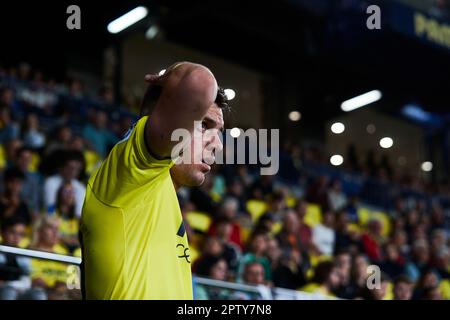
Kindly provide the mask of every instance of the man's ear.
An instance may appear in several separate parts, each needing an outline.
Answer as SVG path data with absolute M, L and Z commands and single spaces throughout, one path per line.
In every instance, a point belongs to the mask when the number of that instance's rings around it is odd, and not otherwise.
M 154 108 L 161 94 L 162 90 L 162 86 L 155 84 L 150 84 L 148 87 L 146 92 L 143 98 L 140 111 L 140 117 L 150 114 Z

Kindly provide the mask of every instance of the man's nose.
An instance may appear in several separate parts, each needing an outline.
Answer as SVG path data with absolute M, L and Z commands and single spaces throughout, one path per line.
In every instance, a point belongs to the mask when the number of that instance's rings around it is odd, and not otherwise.
M 223 148 L 223 144 L 220 138 L 220 133 L 218 130 L 217 133 L 209 135 L 208 136 L 206 143 L 206 146 L 210 147 L 211 149 L 215 149 L 216 153 L 217 151 L 221 151 Z

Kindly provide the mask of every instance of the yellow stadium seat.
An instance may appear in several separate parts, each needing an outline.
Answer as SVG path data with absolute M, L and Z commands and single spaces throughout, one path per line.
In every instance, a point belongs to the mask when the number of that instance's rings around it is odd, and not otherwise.
M 32 154 L 31 161 L 29 166 L 29 170 L 32 172 L 37 172 L 40 164 L 41 159 L 38 153 L 33 152 Z
M 210 195 L 213 201 L 217 203 L 220 202 L 221 198 L 221 195 L 219 193 L 211 191 L 209 195 Z
M 359 207 L 358 210 L 358 217 L 360 225 L 360 226 L 365 227 L 367 224 L 369 220 L 374 219 L 379 220 L 382 224 L 382 229 L 381 233 L 383 237 L 387 237 L 390 233 L 392 229 L 392 226 L 391 221 L 387 213 L 381 211 L 373 210 L 370 209 L 365 207 Z
M 193 211 L 186 214 L 186 219 L 189 224 L 191 228 L 202 232 L 206 232 L 208 231 L 212 221 L 211 217 L 207 214 L 203 212 L 195 211 Z
M 349 223 L 348 226 L 348 231 L 352 231 L 357 233 L 361 233 L 363 231 L 361 227 L 358 224 L 354 223 Z
M 73 256 L 81 258 L 82 256 L 81 248 L 78 248 L 73 251 Z
M 189 253 L 191 262 L 191 265 L 199 258 L 200 254 L 200 252 L 194 247 L 190 247 Z
M 328 261 L 332 260 L 332 257 L 327 255 L 318 255 L 312 254 L 310 255 L 310 259 L 311 267 L 315 268 L 314 267 L 321 262 Z
M 273 235 L 277 234 L 281 231 L 282 227 L 282 223 L 278 221 L 279 222 L 275 222 L 273 225 L 271 232 Z
M 317 204 L 308 204 L 307 206 L 306 213 L 304 218 L 304 222 L 311 227 L 313 227 L 321 222 L 322 218 L 322 216 L 321 207 Z
M 372 214 L 373 218 L 377 219 L 381 221 L 383 226 L 382 229 L 381 233 L 383 237 L 387 237 L 390 233 L 392 228 L 391 221 L 388 215 L 384 212 L 378 211 L 374 211 Z
M 297 201 L 295 197 L 290 196 L 286 198 L 286 203 L 288 208 L 293 208 L 296 204 Z
M 19 242 L 18 246 L 21 248 L 28 248 L 31 242 L 31 239 L 29 237 L 25 237 Z
M 359 207 L 357 210 L 358 221 L 359 221 L 360 226 L 366 226 L 368 222 L 370 219 L 370 210 L 364 207 Z
M 264 201 L 253 199 L 246 201 L 246 208 L 248 212 L 249 212 L 251 216 L 253 221 L 256 222 L 260 217 L 262 215 L 266 212 L 267 208 L 267 204 Z
M 3 145 L 1 143 L 0 146 L 0 169 L 2 169 L 6 167 L 6 156 Z
M 384 297 L 383 296 L 383 300 L 392 300 L 394 299 L 393 288 L 393 284 L 392 282 L 388 282 L 387 285 L 386 289 L 386 293 Z
M 86 172 L 88 175 L 92 174 L 95 169 L 101 164 L 101 157 L 95 152 L 90 150 L 86 150 L 84 153 L 84 156 L 86 164 Z
M 252 230 L 251 227 L 247 227 L 241 226 L 240 230 L 241 240 L 242 243 L 246 243 L 248 240 L 250 236 Z
M 441 292 L 442 298 L 442 299 L 449 300 L 450 300 L 450 280 L 448 279 L 446 279 L 441 281 L 439 287 Z

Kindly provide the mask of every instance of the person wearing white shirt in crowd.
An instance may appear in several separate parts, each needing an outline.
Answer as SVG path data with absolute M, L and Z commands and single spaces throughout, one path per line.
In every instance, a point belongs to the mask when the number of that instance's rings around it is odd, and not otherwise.
M 346 195 L 342 192 L 342 186 L 340 181 L 339 180 L 335 180 L 332 184 L 330 189 L 328 192 L 328 202 L 330 206 L 331 209 L 336 212 L 346 207 L 347 203 L 347 199 Z
M 321 254 L 329 256 L 333 255 L 334 246 L 335 242 L 335 230 L 333 229 L 334 221 L 334 214 L 330 211 L 325 211 L 322 215 L 322 223 L 318 224 L 313 228 L 312 237 L 312 241 L 315 246 L 320 252 Z
M 83 160 L 82 155 L 80 155 L 76 152 L 67 152 L 64 158 L 58 174 L 53 175 L 47 178 L 44 183 L 44 199 L 47 212 L 52 213 L 55 209 L 58 191 L 60 187 L 65 181 L 72 185 L 75 195 L 75 213 L 80 218 L 86 190 L 84 185 L 78 179 L 79 176 L 83 167 Z

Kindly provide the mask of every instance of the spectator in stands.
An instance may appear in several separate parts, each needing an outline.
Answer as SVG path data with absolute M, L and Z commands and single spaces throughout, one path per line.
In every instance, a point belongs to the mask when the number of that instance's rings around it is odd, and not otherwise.
M 33 286 L 45 289 L 49 296 L 53 294 L 55 290 L 62 290 L 58 283 L 63 283 L 66 289 L 67 273 L 67 264 L 62 263 L 37 259 L 32 259 L 32 271 L 31 275 Z M 36 223 L 34 227 L 32 241 L 29 247 L 30 249 L 66 255 L 68 252 L 66 248 L 61 245 L 58 231 L 60 222 L 57 217 L 51 217 L 43 215 Z
M 83 136 L 86 141 L 87 145 L 92 149 L 96 151 L 102 158 L 106 156 L 109 148 L 113 146 L 118 140 L 107 128 L 108 117 L 105 111 L 97 110 L 92 117 L 92 121 L 85 126 L 83 130 Z
M 21 194 L 22 190 L 23 182 L 25 178 L 23 173 L 19 169 L 15 168 L 10 168 L 5 171 L 4 176 L 4 186 L 5 188 L 3 193 L 0 197 L 0 225 L 3 220 L 11 217 L 15 217 L 23 219 L 28 226 L 31 222 L 31 215 L 29 210 L 25 202 L 21 198 Z
M 352 259 L 350 253 L 344 249 L 341 249 L 341 251 L 338 251 L 335 256 L 334 261 L 337 273 L 339 277 L 339 286 L 335 290 L 336 295 L 341 298 L 348 299 L 352 299 L 355 295 L 354 288 L 351 284 L 352 278 L 351 280 Z
M 380 262 L 382 258 L 381 243 L 381 237 L 382 223 L 377 219 L 371 219 L 367 225 L 367 232 L 362 235 L 361 240 L 364 251 L 372 262 L 376 263 Z
M 434 205 L 432 209 L 431 220 L 431 226 L 429 226 L 433 229 L 447 229 L 447 231 L 449 227 L 447 224 L 446 226 L 445 215 L 443 208 L 439 205 Z
M 17 152 L 14 163 L 15 167 L 23 173 L 24 177 L 22 188 L 21 195 L 22 200 L 26 203 L 33 215 L 37 215 L 41 208 L 41 201 L 40 197 L 41 193 L 41 179 L 38 173 L 30 170 L 33 155 L 32 150 L 26 147 L 21 147 Z
M 86 189 L 84 185 L 78 179 L 82 171 L 84 159 L 80 153 L 72 151 L 64 154 L 63 162 L 59 170 L 59 173 L 47 178 L 44 183 L 44 199 L 47 212 L 53 213 L 55 209 L 57 198 L 57 193 L 62 184 L 68 183 L 72 185 L 75 195 L 75 210 L 76 216 L 80 217 Z
M 328 211 L 329 207 L 328 200 L 328 190 L 327 186 L 328 184 L 328 180 L 327 176 L 320 176 L 315 182 L 311 184 L 306 194 L 306 198 L 305 198 L 307 202 L 312 203 L 319 204 L 322 208 L 323 211 Z
M 251 184 L 249 195 L 250 193 L 250 198 L 255 199 L 263 200 L 267 197 L 273 193 L 273 176 L 269 175 L 263 175 L 261 176 L 253 182 L 252 186 Z
M 410 251 L 410 247 L 408 243 L 408 237 L 407 232 L 401 229 L 399 229 L 395 231 L 394 232 L 391 238 L 391 242 L 396 246 L 399 252 L 399 253 L 402 257 L 404 259 L 408 256 L 409 256 Z
M 413 292 L 414 283 L 407 277 L 405 276 L 398 276 L 395 280 L 394 282 L 393 291 L 394 300 L 409 300 L 412 298 Z
M 368 273 L 367 273 L 369 265 L 369 260 L 367 256 L 363 254 L 359 254 L 354 257 L 353 261 L 350 287 L 355 297 L 365 288 L 367 287 L 367 283 Z
M 447 239 L 448 237 L 446 231 L 443 229 L 434 229 L 431 234 L 431 248 L 432 253 L 436 253 L 443 249 L 447 248 Z
M 305 286 L 300 289 L 301 290 L 310 293 L 318 294 L 327 297 L 335 297 L 334 289 L 337 289 L 340 284 L 340 280 L 339 275 L 337 269 L 332 261 L 323 261 L 316 265 L 314 269 L 314 275 L 311 282 Z
M 4 144 L 5 143 L 10 140 L 18 138 L 19 134 L 19 126 L 13 121 L 12 121 L 9 108 L 5 106 L 0 106 L 0 143 Z
M 229 234 L 229 239 L 225 239 L 236 245 L 240 248 L 242 248 L 241 235 L 241 230 L 240 226 L 236 221 L 238 213 L 238 207 L 239 203 L 233 198 L 225 198 L 219 207 L 219 211 L 217 216 L 219 220 L 223 221 L 224 217 L 229 222 L 231 227 L 231 231 Z M 215 222 L 211 225 L 208 233 L 211 235 L 216 235 L 217 231 L 217 223 Z
M 247 202 L 246 196 L 244 190 L 244 184 L 240 178 L 236 177 L 231 177 L 227 184 L 226 198 L 227 197 L 231 197 L 237 199 L 239 203 L 239 207 L 238 209 L 241 213 L 246 211 L 246 200 Z
M 213 234 L 221 241 L 223 247 L 223 251 L 222 256 L 227 263 L 229 271 L 231 276 L 235 277 L 241 255 L 241 248 L 233 241 L 232 233 L 233 235 L 234 224 L 231 219 L 227 217 L 223 217 L 216 221 L 215 226 L 215 230 Z
M 10 110 L 11 114 L 20 114 L 21 110 L 21 107 L 19 102 L 15 98 L 15 94 L 13 88 L 8 87 L 1 89 L 0 98 L 0 107 L 5 107 Z
M 196 274 L 198 269 L 202 270 L 209 269 L 210 266 L 209 263 L 211 261 L 210 257 L 222 258 L 224 252 L 224 248 L 223 244 L 220 239 L 214 236 L 210 236 L 205 239 L 203 245 L 201 255 L 193 264 L 192 270 Z
M 54 137 L 53 136 L 56 138 L 50 140 L 47 144 L 46 149 L 45 147 L 44 155 L 50 157 L 50 154 L 51 155 L 57 151 L 63 151 L 68 149 L 69 145 L 73 138 L 73 134 L 71 128 L 67 126 L 61 126 L 54 131 L 56 132 L 50 136 Z
M 286 248 L 281 251 L 281 254 L 277 260 L 275 260 L 276 264 L 272 262 L 272 277 L 274 286 L 284 288 L 295 290 L 305 285 L 307 282 L 306 272 L 309 265 L 304 259 L 301 252 L 290 248 Z
M 25 118 L 22 127 L 22 133 L 21 135 L 24 142 L 24 146 L 25 146 L 34 150 L 39 150 L 44 147 L 46 139 L 44 134 L 40 131 L 39 126 L 39 120 L 35 113 L 28 113 Z
M 197 275 L 202 277 L 206 277 L 215 280 L 223 281 L 227 281 L 227 265 L 226 261 L 222 258 L 213 256 L 209 256 L 203 265 L 197 269 Z M 194 290 L 195 294 L 195 300 L 220 300 L 228 298 L 229 294 L 229 291 L 224 289 L 200 285 L 196 285 Z
M 79 247 L 78 235 L 79 227 L 79 222 L 76 216 L 75 212 L 76 208 L 75 203 L 75 192 L 71 183 L 65 182 L 59 189 L 57 194 L 56 211 L 56 216 L 60 218 L 59 230 L 61 241 L 70 252 L 72 252 Z
M 436 269 L 437 272 L 442 279 L 446 279 L 449 280 L 450 278 L 450 249 L 447 247 L 443 247 L 437 251 L 435 256 L 434 265 Z
M 319 254 L 328 256 L 332 256 L 334 249 L 335 243 L 335 239 L 334 220 L 335 222 L 334 214 L 330 211 L 325 211 L 322 215 L 322 222 L 313 227 L 313 234 L 312 241 L 317 249 Z
M 249 262 L 244 265 L 243 277 L 242 278 L 244 283 L 252 285 L 265 285 L 266 283 L 265 267 L 260 263 L 255 261 L 251 262 Z
M 267 281 L 271 281 L 271 265 L 269 260 L 266 256 L 267 247 L 267 243 L 268 239 L 266 234 L 256 234 L 252 236 L 249 242 L 249 247 L 247 253 L 243 255 L 243 256 L 240 262 L 238 273 L 243 278 L 244 269 L 247 264 L 255 262 L 263 266 L 264 270 L 264 276 Z
M 335 232 L 336 230 L 335 237 L 334 252 L 338 252 L 342 250 L 351 251 L 349 252 L 355 253 L 359 250 L 358 246 L 359 236 L 357 232 L 350 230 L 349 225 L 349 217 L 346 211 L 341 211 L 336 214 Z
M 6 167 L 10 167 L 14 165 L 14 160 L 16 157 L 17 152 L 23 145 L 22 141 L 19 139 L 11 139 L 4 144 L 4 156 L 5 156 L 4 160 L 5 160 Z
M 442 294 L 439 286 L 435 286 L 435 287 L 426 288 L 423 293 L 422 298 L 422 299 L 427 300 L 442 300 Z
M 433 289 L 439 286 L 439 280 L 435 270 L 431 269 L 425 269 L 422 273 L 416 284 L 413 295 L 413 299 L 416 300 L 423 299 L 427 299 L 426 294 L 427 294 L 427 290 L 432 289 Z
M 382 271 L 386 273 L 390 278 L 394 279 L 400 276 L 404 273 L 404 266 L 405 262 L 402 257 L 401 257 L 397 248 L 393 243 L 387 243 L 384 247 L 385 256 L 383 260 L 379 265 Z
M 417 281 L 423 272 L 429 265 L 429 247 L 427 242 L 423 240 L 418 240 L 413 244 L 412 253 L 412 257 L 411 261 L 407 262 L 405 268 L 405 272 L 408 277 L 413 281 Z
M 18 299 L 41 300 L 45 300 L 46 298 L 45 292 L 35 289 L 31 289 L 31 282 L 30 278 L 31 268 L 31 262 L 29 258 L 24 257 L 8 253 L 0 253 L 0 300 L 13 300 Z M 11 217 L 3 221 L 1 225 L 1 234 L 2 240 L 1 244 L 7 246 L 18 247 L 24 238 L 25 234 L 26 226 L 24 221 L 17 217 Z
M 361 291 L 359 295 L 357 295 L 358 298 L 362 298 L 365 300 L 382 300 L 386 299 L 388 291 L 387 292 L 389 282 L 389 278 L 382 271 L 380 278 L 380 283 L 375 283 L 375 287 L 364 286 Z
M 207 175 L 204 182 L 201 186 L 197 188 L 193 188 L 190 192 L 190 201 L 196 206 L 196 210 L 207 213 L 212 216 L 216 214 L 218 203 L 213 199 L 211 195 L 211 191 L 213 186 L 213 179 L 212 175 Z
M 330 209 L 336 212 L 346 207 L 347 203 L 347 199 L 346 195 L 342 192 L 342 185 L 340 181 L 336 180 L 332 182 L 331 187 L 328 192 L 328 201 Z
M 285 249 L 286 248 L 290 248 L 296 250 L 300 250 L 301 245 L 298 231 L 299 227 L 298 217 L 295 211 L 289 208 L 284 215 L 282 227 L 280 232 L 276 236 L 281 248 Z
M 299 227 L 298 228 L 299 240 L 302 247 L 308 250 L 311 246 L 312 242 L 312 229 L 309 225 L 304 222 L 304 220 L 307 210 L 307 204 L 305 200 L 299 199 L 296 203 L 294 209 L 297 215 L 298 219 L 298 223 Z

